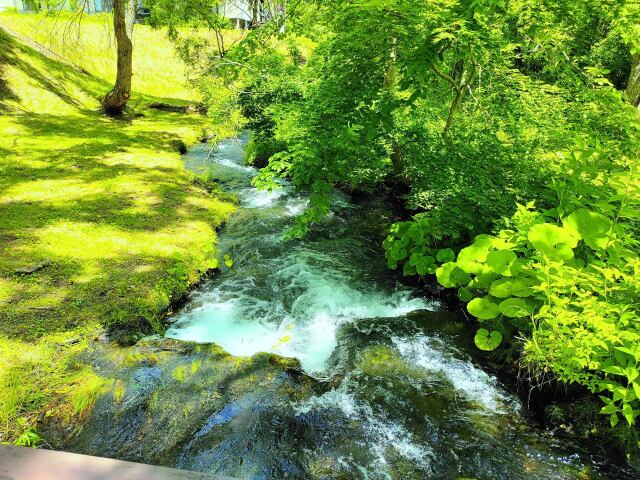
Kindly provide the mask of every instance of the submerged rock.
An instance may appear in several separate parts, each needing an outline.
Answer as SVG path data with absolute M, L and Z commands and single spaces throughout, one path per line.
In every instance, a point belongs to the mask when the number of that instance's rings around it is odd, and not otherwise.
M 243 428 L 270 429 L 275 446 L 278 442 L 277 435 L 293 431 L 278 418 L 278 409 L 313 394 L 317 382 L 302 374 L 297 361 L 270 354 L 259 354 L 250 358 L 232 357 L 212 343 L 203 345 L 166 339 L 143 341 L 134 347 L 123 348 L 101 345 L 88 354 L 90 362 L 102 376 L 115 379 L 110 390 L 98 399 L 87 420 L 71 436 L 62 425 L 51 422 L 43 424 L 41 431 L 55 448 L 86 454 L 166 466 L 182 466 L 197 470 L 211 471 L 216 452 L 224 453 L 225 462 L 218 463 L 230 475 L 246 469 L 243 464 L 251 461 L 246 452 L 252 445 L 239 445 L 233 434 L 241 421 Z M 256 456 L 256 469 L 282 459 L 272 459 L 280 452 L 266 452 L 252 449 Z M 272 422 L 253 422 L 252 418 L 266 415 L 273 418 Z M 248 442 L 253 437 L 245 432 L 242 436 Z

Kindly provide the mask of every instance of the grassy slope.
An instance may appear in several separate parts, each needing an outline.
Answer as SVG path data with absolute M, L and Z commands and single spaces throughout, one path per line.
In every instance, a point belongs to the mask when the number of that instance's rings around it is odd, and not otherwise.
M 197 186 L 182 167 L 182 162 L 173 145 L 176 140 L 194 141 L 206 123 L 202 117 L 153 111 L 143 106 L 152 98 L 135 95 L 130 105 L 142 115 L 120 120 L 106 119 L 99 111 L 99 101 L 109 88 L 107 82 L 50 59 L 11 38 L 0 30 L 0 441 L 12 440 L 31 427 L 42 412 L 81 414 L 106 382 L 82 365 L 77 365 L 73 358 L 99 330 L 100 325 L 114 324 L 126 330 L 158 322 L 164 310 L 208 269 L 214 265 L 215 229 L 235 207 Z M 177 84 L 179 79 L 158 78 L 162 84 L 148 87 L 155 77 L 137 69 L 136 76 L 145 76 L 149 91 L 162 92 L 167 82 Z M 35 273 L 20 276 L 15 270 L 45 261 L 49 264 Z M 135 52 L 140 59 L 148 53 L 143 46 Z M 148 54 L 157 64 L 156 50 Z M 175 65 L 173 56 L 164 62 Z M 12 17 L 0 16 L 0 23 Z M 153 43 L 167 42 L 159 37 Z
M 94 15 L 86 15 L 78 22 L 65 12 L 47 15 L 43 14 L 21 14 L 8 12 L 0 14 L 0 25 L 12 31 L 34 40 L 70 61 L 109 83 L 115 82 L 116 54 L 111 15 L 104 14 Z M 148 95 L 187 100 L 195 100 L 198 94 L 187 85 L 184 64 L 176 55 L 172 44 L 162 32 L 154 30 L 148 26 L 137 24 L 134 30 L 134 76 L 132 80 L 132 87 L 134 91 Z

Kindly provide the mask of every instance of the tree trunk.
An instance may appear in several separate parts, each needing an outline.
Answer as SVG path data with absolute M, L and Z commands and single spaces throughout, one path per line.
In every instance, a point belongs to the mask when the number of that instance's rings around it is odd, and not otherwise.
M 640 109 L 640 54 L 635 54 L 632 58 L 632 67 L 626 90 L 626 94 L 629 101 L 632 105 Z
M 136 0 L 113 0 L 114 31 L 117 45 L 117 73 L 115 85 L 111 91 L 107 94 L 103 102 L 103 106 L 107 115 L 113 116 L 122 114 L 126 106 L 131 94 L 132 66 L 132 59 L 133 47 L 132 42 L 133 26 L 135 21 L 136 11 Z
M 251 10 L 251 17 L 252 17 L 250 25 L 253 28 L 257 27 L 260 21 L 260 0 L 251 0 L 250 6 Z

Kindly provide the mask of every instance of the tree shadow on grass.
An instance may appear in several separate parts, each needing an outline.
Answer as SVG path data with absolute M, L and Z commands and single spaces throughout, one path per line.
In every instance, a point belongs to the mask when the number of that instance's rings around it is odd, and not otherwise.
M 175 156 L 167 155 L 173 141 L 180 137 L 168 131 L 154 131 L 154 123 L 136 128 L 144 119 L 123 122 L 102 118 L 96 113 L 86 113 L 85 117 L 45 115 L 16 115 L 14 119 L 26 133 L 26 138 L 14 148 L 14 157 L 3 164 L 0 179 L 0 238 L 12 238 L 8 248 L 1 249 L 0 276 L 19 286 L 14 296 L 4 301 L 0 321 L 0 332 L 14 338 L 30 339 L 92 323 L 117 324 L 124 330 L 138 331 L 161 317 L 162 313 L 187 287 L 175 263 L 185 264 L 188 272 L 206 269 L 198 241 L 180 245 L 171 232 L 192 232 L 193 224 L 220 225 L 232 207 L 212 203 L 212 197 L 194 184 L 181 172 Z M 52 265 L 30 276 L 17 276 L 14 269 L 43 259 L 50 260 Z M 103 235 L 113 236 L 113 240 L 124 244 L 112 252 L 93 252 Z M 145 238 L 161 243 L 153 255 L 128 244 Z M 42 307 L 37 303 L 57 291 L 61 292 L 59 304 Z M 193 121 L 176 114 L 176 123 L 193 127 Z M 58 142 L 66 148 L 55 148 Z M 176 125 L 171 118 L 171 130 Z M 180 252 L 178 258 L 171 251 Z
M 20 98 L 9 90 L 0 91 L 0 104 L 16 108 L 9 111 L 9 126 L 15 126 L 17 132 L 0 150 L 0 275 L 0 314 L 0 332 L 12 338 L 34 339 L 53 333 L 93 324 L 120 325 L 123 330 L 138 331 L 158 320 L 164 311 L 210 265 L 203 251 L 215 241 L 215 236 L 201 226 L 218 226 L 234 207 L 216 201 L 181 171 L 175 152 L 181 131 L 193 129 L 201 121 L 183 114 L 145 110 L 143 114 L 111 119 L 83 105 L 82 95 L 98 100 L 109 87 L 106 82 L 49 58 L 13 40 L 0 30 L 1 72 L 7 64 L 29 78 L 36 87 L 53 94 L 72 107 L 70 112 L 26 112 L 20 109 Z M 18 275 L 16 268 L 48 260 L 47 266 L 29 275 Z M 136 95 L 137 102 L 167 100 Z
M 19 101 L 19 97 L 10 89 L 6 77 L 6 67 L 14 62 L 15 58 L 11 53 L 14 46 L 13 40 L 0 27 L 0 112 L 6 111 L 8 108 L 6 102 L 9 101 Z

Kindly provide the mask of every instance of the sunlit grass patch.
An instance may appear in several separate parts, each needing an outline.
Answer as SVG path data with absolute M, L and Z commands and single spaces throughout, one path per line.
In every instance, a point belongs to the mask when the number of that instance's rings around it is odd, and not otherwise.
M 64 13 L 55 15 L 6 13 L 0 14 L 0 25 L 33 39 L 73 63 L 86 69 L 91 73 L 110 83 L 115 80 L 116 53 L 111 14 L 84 15 L 80 24 L 72 21 L 70 16 Z M 152 29 L 146 25 L 136 24 L 134 30 L 134 65 L 133 90 L 147 95 L 188 100 L 193 100 L 197 98 L 195 91 L 189 87 L 185 73 L 185 65 L 176 54 L 172 45 L 168 40 L 164 32 Z
M 92 404 L 101 390 L 109 381 L 98 376 L 87 367 L 77 364 L 73 359 L 87 348 L 87 342 L 74 339 L 72 334 L 51 335 L 35 343 L 8 339 L 0 335 L 0 441 L 6 441 L 16 437 L 35 424 L 38 415 L 56 415 L 65 417 L 83 414 Z
M 108 119 L 99 112 L 100 100 L 109 88 L 109 83 L 46 57 L 9 38 L 0 29 L 0 76 L 8 87 L 0 92 L 0 441 L 12 441 L 33 429 L 42 414 L 64 419 L 83 417 L 101 393 L 114 386 L 113 381 L 102 377 L 77 359 L 101 327 L 106 327 L 116 338 L 127 342 L 143 332 L 160 331 L 165 310 L 215 265 L 216 229 L 236 207 L 221 195 L 211 194 L 184 170 L 182 160 L 176 149 L 176 142 L 195 143 L 206 126 L 224 136 L 225 126 L 211 126 L 205 117 L 157 111 L 146 107 L 153 97 L 134 95 L 130 103 L 133 114 L 123 119 Z M 177 90 L 167 91 L 152 69 L 137 86 L 170 98 Z M 167 84 L 180 85 L 173 70 L 167 69 Z M 98 51 L 88 43 L 84 55 L 92 56 Z M 24 15 L 17 18 L 33 21 L 37 18 Z M 0 24 L 10 17 L 0 15 Z M 184 90 L 179 96 L 191 98 Z

